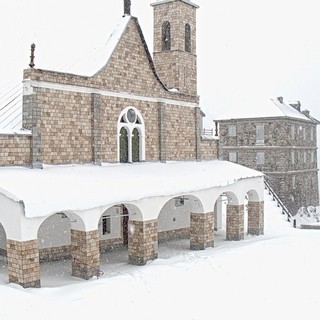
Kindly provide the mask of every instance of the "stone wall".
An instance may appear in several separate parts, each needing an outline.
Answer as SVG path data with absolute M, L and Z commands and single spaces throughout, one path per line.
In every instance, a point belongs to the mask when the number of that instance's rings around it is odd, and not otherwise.
M 26 165 L 30 164 L 31 140 L 31 136 L 25 135 L 6 135 L 0 134 L 0 165 Z
M 264 118 L 250 119 L 224 120 L 219 123 L 220 130 L 219 157 L 228 161 L 231 153 L 236 154 L 236 162 L 254 169 L 264 172 L 269 183 L 293 215 L 295 214 L 301 206 L 312 205 L 319 205 L 319 200 L 317 162 L 316 124 L 310 121 L 288 118 Z M 263 141 L 258 141 L 257 136 L 257 125 L 263 125 L 264 131 L 264 137 Z M 230 126 L 236 126 L 236 134 L 230 137 L 229 130 Z M 264 160 L 259 163 L 259 157 L 263 154 Z
M 201 159 L 204 160 L 210 160 L 217 159 L 218 157 L 218 140 L 208 139 L 206 139 L 202 138 L 201 141 L 200 145 L 201 147 Z

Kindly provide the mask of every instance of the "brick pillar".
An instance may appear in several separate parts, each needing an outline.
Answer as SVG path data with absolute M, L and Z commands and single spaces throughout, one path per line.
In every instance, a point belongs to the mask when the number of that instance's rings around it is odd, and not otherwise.
M 135 265 L 145 265 L 148 261 L 156 259 L 158 256 L 158 235 L 157 220 L 143 221 L 133 221 L 129 220 L 129 233 L 128 250 L 129 258 L 128 263 Z
M 7 239 L 7 249 L 8 269 L 9 281 L 20 285 L 25 288 L 32 287 L 40 288 L 40 271 L 39 252 L 38 239 L 20 242 L 20 241 L 13 240 Z
M 244 205 L 227 205 L 227 217 L 226 236 L 227 240 L 229 240 L 234 241 L 232 240 L 238 241 L 244 239 Z
M 264 234 L 264 202 L 250 202 L 249 200 L 248 205 L 248 234 L 255 235 L 260 235 Z
M 99 237 L 99 231 L 97 230 L 87 232 L 71 229 L 71 245 L 72 267 L 72 275 L 76 277 L 82 278 L 87 280 L 94 276 L 98 274 L 98 271 L 100 267 Z
M 190 250 L 203 250 L 209 247 L 214 247 L 214 212 L 204 213 L 191 213 L 190 218 Z

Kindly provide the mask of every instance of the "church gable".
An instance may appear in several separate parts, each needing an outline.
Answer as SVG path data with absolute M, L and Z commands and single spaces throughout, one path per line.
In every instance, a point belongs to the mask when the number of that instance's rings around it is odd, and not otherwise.
M 92 77 L 92 82 L 99 87 L 114 91 L 123 91 L 141 95 L 154 95 L 166 91 L 163 85 L 157 77 L 154 69 L 152 60 L 146 45 L 139 25 L 137 19 L 131 17 L 118 41 L 115 45 L 114 49 L 104 67 Z

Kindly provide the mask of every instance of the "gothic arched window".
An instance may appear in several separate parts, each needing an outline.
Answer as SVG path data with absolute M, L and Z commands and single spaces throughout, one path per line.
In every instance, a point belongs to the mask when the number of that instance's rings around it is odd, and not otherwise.
M 167 21 L 163 23 L 162 28 L 162 51 L 171 50 L 171 36 L 170 23 Z
M 118 161 L 123 163 L 132 162 L 145 161 L 145 128 L 143 119 L 140 113 L 136 108 L 132 107 L 128 107 L 122 111 L 118 119 Z
M 128 133 L 126 128 L 124 127 L 122 127 L 120 131 L 119 143 L 120 147 L 120 162 L 123 163 L 127 163 L 128 161 Z
M 185 51 L 187 52 L 191 52 L 191 28 L 189 24 L 186 24 L 185 27 Z

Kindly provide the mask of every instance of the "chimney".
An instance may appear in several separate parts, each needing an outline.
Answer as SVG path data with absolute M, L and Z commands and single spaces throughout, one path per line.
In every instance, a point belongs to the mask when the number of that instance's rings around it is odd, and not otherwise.
M 310 118 L 310 111 L 306 109 L 307 110 L 303 110 L 302 113 L 309 118 Z
M 276 98 L 278 99 L 277 100 L 282 104 L 283 104 L 283 98 L 284 97 L 280 96 Z
M 289 104 L 289 105 L 297 110 L 297 111 L 301 112 L 301 105 L 300 101 L 295 101 L 297 102 L 293 102 Z

